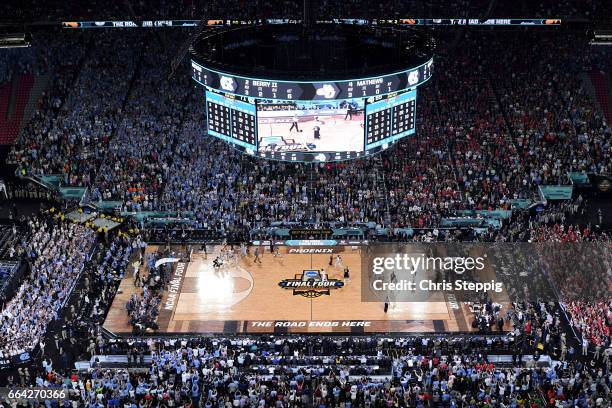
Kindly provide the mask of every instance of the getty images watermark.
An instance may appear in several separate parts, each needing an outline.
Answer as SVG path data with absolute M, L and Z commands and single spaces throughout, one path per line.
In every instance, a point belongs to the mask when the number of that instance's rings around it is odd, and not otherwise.
M 488 300 L 501 303 L 516 301 L 547 301 L 610 298 L 609 286 L 593 288 L 593 282 L 610 282 L 610 267 L 612 258 L 609 246 L 594 243 L 566 244 L 494 243 L 490 244 L 472 243 L 412 243 L 408 244 L 377 244 L 364 249 L 362 268 L 362 300 L 368 302 L 443 302 L 447 301 L 482 302 Z
M 426 291 L 448 291 L 452 290 L 482 292 L 494 291 L 498 293 L 502 292 L 503 283 L 492 280 L 488 282 L 476 282 L 462 279 L 448 280 L 444 279 L 440 280 L 434 280 L 425 273 L 420 274 L 423 278 L 417 280 L 415 277 L 419 271 L 439 271 L 443 273 L 453 272 L 457 275 L 462 275 L 466 272 L 476 271 L 481 272 L 485 267 L 485 257 L 430 257 L 423 254 L 415 256 L 407 254 L 396 254 L 392 257 L 380 256 L 373 258 L 372 272 L 379 278 L 374 278 L 372 285 L 373 289 L 379 291 L 402 291 L 406 290 L 413 291 L 417 290 Z M 412 279 L 397 279 L 397 273 L 404 275 L 402 271 L 408 273 Z M 391 280 L 385 282 L 385 276 L 389 276 Z

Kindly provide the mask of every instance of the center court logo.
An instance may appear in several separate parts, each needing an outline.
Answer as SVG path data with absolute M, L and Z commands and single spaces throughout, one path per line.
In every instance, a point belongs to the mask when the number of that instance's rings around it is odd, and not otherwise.
M 300 295 L 307 298 L 316 298 L 325 295 L 330 295 L 331 290 L 342 288 L 345 285 L 343 281 L 336 279 L 328 279 L 318 270 L 304 270 L 302 274 L 296 274 L 293 279 L 285 279 L 278 283 L 281 288 L 289 290 L 293 290 L 293 295 Z

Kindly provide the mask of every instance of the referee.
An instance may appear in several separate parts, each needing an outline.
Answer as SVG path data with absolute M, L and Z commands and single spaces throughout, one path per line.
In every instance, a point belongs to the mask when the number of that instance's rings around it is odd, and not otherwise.
M 353 118 L 353 108 L 351 104 L 348 104 L 347 107 L 347 111 L 344 120 L 352 120 Z
M 295 114 L 293 115 L 292 124 L 290 128 L 290 133 L 295 128 L 298 133 L 300 131 L 298 125 L 299 119 L 297 114 Z

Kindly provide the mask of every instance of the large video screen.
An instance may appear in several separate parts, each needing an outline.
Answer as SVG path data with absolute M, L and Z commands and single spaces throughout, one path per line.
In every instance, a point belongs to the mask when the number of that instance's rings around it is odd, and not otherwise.
M 208 131 L 209 134 L 232 144 L 254 152 L 256 149 L 256 113 L 254 102 L 249 103 L 248 99 L 231 95 L 226 95 L 215 93 L 210 91 L 206 91 L 206 108 Z
M 321 101 L 296 101 L 264 99 L 257 99 L 222 93 L 206 89 L 206 111 L 209 135 L 216 137 L 249 154 L 265 158 L 290 161 L 333 161 L 353 159 L 377 153 L 388 148 L 398 140 L 415 132 L 416 104 L 416 90 L 369 98 Z
M 365 111 L 366 119 L 365 123 L 366 129 L 366 150 L 370 151 L 374 149 L 380 150 L 386 148 L 390 144 L 408 135 L 415 133 L 416 104 L 417 91 L 413 90 L 407 92 L 396 94 L 392 94 L 379 97 L 368 98 Z
M 257 107 L 258 152 L 269 152 L 273 153 L 288 152 L 317 153 L 364 153 L 364 99 L 352 99 L 350 100 L 316 101 L 293 101 L 257 100 Z
M 433 73 L 433 58 L 425 63 L 410 69 L 378 77 L 360 78 L 350 80 L 305 82 L 284 81 L 261 78 L 248 78 L 237 75 L 217 71 L 203 66 L 192 59 L 192 78 L 201 85 L 223 92 L 260 99 L 307 100 L 338 100 L 356 98 L 365 98 L 412 89 L 428 81 Z

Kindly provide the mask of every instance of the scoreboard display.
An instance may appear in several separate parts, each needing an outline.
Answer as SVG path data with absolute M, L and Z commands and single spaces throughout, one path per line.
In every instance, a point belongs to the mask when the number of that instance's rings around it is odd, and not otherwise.
M 238 99 L 231 95 L 227 95 L 206 91 L 206 113 L 207 117 L 208 133 L 213 136 L 217 137 L 233 145 L 241 147 L 244 149 L 254 151 L 256 148 L 256 112 L 254 102 L 250 103 L 246 100 Z
M 218 90 L 224 93 L 260 99 L 285 100 L 327 100 L 365 98 L 383 95 L 414 88 L 430 79 L 433 72 L 433 58 L 417 67 L 383 76 L 371 78 L 321 82 L 295 82 L 265 79 L 248 78 L 207 68 L 192 60 L 192 78 L 203 86 Z
M 417 88 L 431 78 L 433 71 L 433 57 L 420 65 L 376 77 L 347 80 L 289 81 L 245 77 L 215 70 L 202 65 L 192 58 L 192 79 L 204 88 L 208 134 L 217 138 L 250 155 L 268 159 L 299 162 L 321 162 L 349 160 L 368 156 L 386 149 L 402 138 L 415 134 Z
M 416 90 L 412 90 L 404 93 L 387 95 L 379 98 L 369 98 L 366 104 L 366 149 L 373 149 L 395 141 L 405 136 L 415 134 L 416 105 Z
M 359 158 L 385 150 L 398 140 L 415 132 L 416 103 L 417 91 L 415 89 L 379 97 L 326 101 L 303 101 L 271 100 L 248 98 L 207 90 L 205 94 L 208 134 L 221 139 L 241 151 L 264 158 L 291 161 L 335 161 Z

